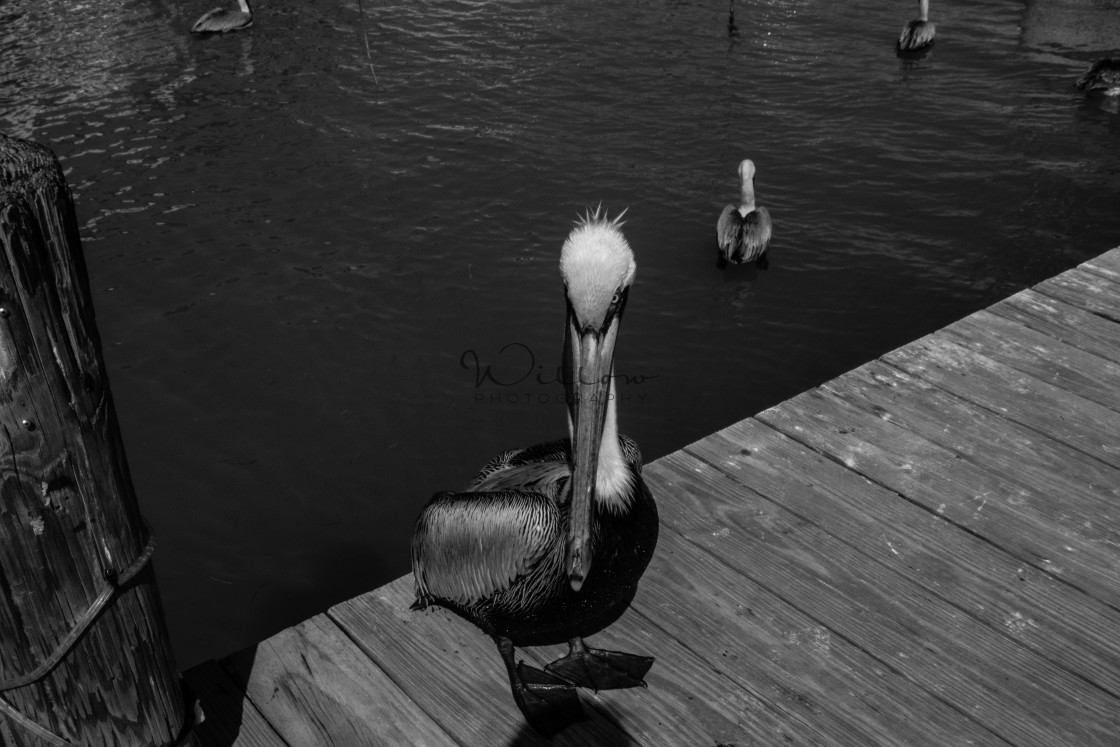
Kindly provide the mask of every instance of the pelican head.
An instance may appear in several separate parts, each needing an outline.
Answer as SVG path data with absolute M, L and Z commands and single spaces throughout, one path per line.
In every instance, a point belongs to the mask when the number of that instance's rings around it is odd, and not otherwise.
M 601 208 L 585 215 L 576 225 L 562 247 L 560 265 L 567 301 L 567 320 L 563 363 L 568 405 L 572 455 L 571 500 L 567 554 L 568 577 L 574 590 L 579 591 L 591 565 L 591 511 L 594 503 L 616 512 L 626 511 L 631 497 L 631 474 L 618 440 L 613 380 L 613 356 L 619 325 L 636 271 L 634 254 L 620 230 L 622 214 L 610 220 Z

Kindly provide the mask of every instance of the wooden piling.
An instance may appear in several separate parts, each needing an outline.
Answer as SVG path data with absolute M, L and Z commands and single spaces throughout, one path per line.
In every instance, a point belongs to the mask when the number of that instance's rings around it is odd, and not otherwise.
M 187 745 L 188 711 L 174 663 L 150 559 L 155 539 L 141 517 L 129 473 L 101 352 L 71 193 L 55 155 L 45 147 L 0 135 L 0 744 L 21 747 L 48 745 Z

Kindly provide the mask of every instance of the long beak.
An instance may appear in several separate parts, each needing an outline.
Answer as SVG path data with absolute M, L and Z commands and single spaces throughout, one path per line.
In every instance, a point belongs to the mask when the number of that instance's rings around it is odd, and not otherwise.
M 570 369 L 567 382 L 572 442 L 573 470 L 567 551 L 567 570 L 572 588 L 578 592 L 589 572 L 592 561 L 591 538 L 591 518 L 604 420 L 608 404 L 614 347 L 618 321 L 617 317 L 610 320 L 605 330 L 577 329 L 574 317 L 569 316 L 567 343 Z

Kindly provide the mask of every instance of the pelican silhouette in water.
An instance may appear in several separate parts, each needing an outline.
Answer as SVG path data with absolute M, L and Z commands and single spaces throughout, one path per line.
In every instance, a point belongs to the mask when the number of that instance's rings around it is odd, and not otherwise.
M 929 0 L 919 0 L 920 10 L 920 18 L 909 21 L 903 29 L 897 43 L 897 51 L 901 54 L 922 52 L 932 45 L 935 39 L 935 24 L 928 20 L 929 10 Z
M 762 268 L 766 265 L 765 256 L 772 231 L 770 214 L 765 207 L 756 206 L 754 187 L 755 164 L 749 159 L 744 159 L 739 165 L 738 171 L 741 182 L 741 198 L 739 204 L 729 203 L 721 213 L 717 225 L 717 236 L 721 267 L 728 262 L 738 264 L 756 260 Z
M 1087 91 L 1102 90 L 1106 96 L 1115 96 L 1120 95 L 1120 58 L 1103 58 L 1094 62 L 1092 66 L 1078 79 L 1075 85 L 1078 89 Z
M 198 19 L 192 27 L 190 32 L 195 34 L 210 33 L 222 33 L 240 30 L 250 27 L 253 22 L 251 9 L 247 0 L 238 0 L 240 10 L 236 11 L 223 8 L 216 8 L 208 12 Z
M 656 504 L 641 475 L 642 459 L 636 443 L 618 432 L 612 354 L 636 267 L 633 253 L 622 233 L 620 217 L 610 220 L 598 210 L 585 215 L 570 233 L 561 250 L 560 267 L 568 303 L 563 362 L 570 438 L 503 453 L 492 460 L 464 491 L 436 494 L 420 514 L 411 543 L 417 610 L 435 603 L 461 614 L 493 637 L 505 664 L 515 701 L 531 726 L 547 737 L 584 717 L 575 687 L 599 690 L 641 686 L 654 658 L 588 647 L 582 639 L 607 626 L 624 612 L 654 551 L 658 532 Z M 568 642 L 569 653 L 540 670 L 515 661 L 513 647 Z

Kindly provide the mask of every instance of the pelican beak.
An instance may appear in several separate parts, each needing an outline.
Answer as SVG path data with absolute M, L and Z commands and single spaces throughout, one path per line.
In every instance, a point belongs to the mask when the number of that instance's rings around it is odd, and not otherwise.
M 571 485 L 569 527 L 566 562 L 571 587 L 578 592 L 589 572 L 592 561 L 591 536 L 591 520 L 600 448 L 608 402 L 612 389 L 610 385 L 616 336 L 619 320 L 618 316 L 610 315 L 600 329 L 589 326 L 579 329 L 574 314 L 570 312 L 566 338 L 565 374 L 572 442 L 573 473 Z

